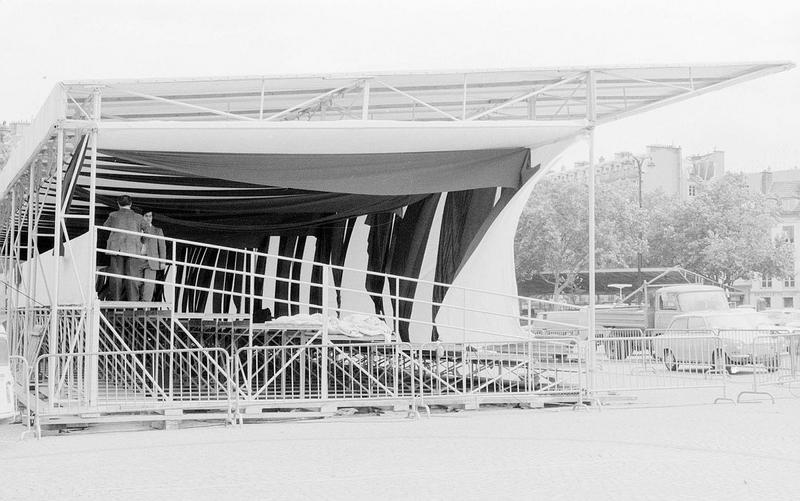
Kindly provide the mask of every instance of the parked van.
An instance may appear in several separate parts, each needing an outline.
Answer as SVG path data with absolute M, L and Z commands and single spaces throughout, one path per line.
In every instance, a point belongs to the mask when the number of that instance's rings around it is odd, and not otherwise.
M 5 421 L 15 416 L 15 407 L 13 383 L 9 357 L 9 350 L 8 339 L 4 329 L 0 325 L 0 422 Z

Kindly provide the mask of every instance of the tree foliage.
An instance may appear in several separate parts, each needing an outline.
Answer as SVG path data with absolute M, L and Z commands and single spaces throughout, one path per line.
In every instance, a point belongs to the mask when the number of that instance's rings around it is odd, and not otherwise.
M 553 294 L 557 296 L 563 291 L 574 286 L 578 273 L 588 267 L 588 184 L 550 177 L 539 182 L 521 216 L 515 243 L 517 278 L 523 280 L 538 276 L 553 285 Z M 596 192 L 596 251 L 598 266 L 605 267 L 623 266 L 635 259 L 638 251 L 645 251 L 643 236 L 646 224 L 644 213 L 631 197 L 636 186 L 628 182 L 598 184 Z
M 792 245 L 772 237 L 772 229 L 776 223 L 775 213 L 764 196 L 749 189 L 743 176 L 728 174 L 719 179 L 699 185 L 697 195 L 683 202 L 674 197 L 656 196 L 648 202 L 650 222 L 647 236 L 648 246 L 647 263 L 653 266 L 678 266 L 706 275 L 722 284 L 731 285 L 738 279 L 752 279 L 756 273 L 771 276 L 785 276 L 792 273 Z
M 598 268 L 636 266 L 637 251 L 643 253 L 646 266 L 657 267 L 679 266 L 707 276 L 724 285 L 731 285 L 738 279 L 752 279 L 757 274 L 780 277 L 793 273 L 792 244 L 772 237 L 772 229 L 776 224 L 776 213 L 763 195 L 748 189 L 744 176 L 730 174 L 699 185 L 696 196 L 685 200 L 658 192 L 645 194 L 643 211 L 636 200 L 636 184 L 625 180 L 598 184 L 596 195 L 596 254 Z M 578 272 L 588 269 L 588 186 L 582 183 L 551 177 L 542 180 L 534 191 L 521 217 L 515 244 L 517 276 L 522 281 L 537 276 L 552 284 L 554 296 L 574 286 Z

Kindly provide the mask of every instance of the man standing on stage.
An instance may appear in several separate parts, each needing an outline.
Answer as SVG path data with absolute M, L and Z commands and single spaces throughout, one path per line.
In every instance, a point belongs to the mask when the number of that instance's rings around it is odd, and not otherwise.
M 131 210 L 132 200 L 130 196 L 124 195 L 118 198 L 117 202 L 119 209 L 111 213 L 103 225 L 111 228 L 135 232 L 135 234 L 122 233 L 112 231 L 106 245 L 107 250 L 137 255 L 141 254 L 142 242 L 140 233 L 144 230 L 145 221 L 142 216 Z M 117 276 L 109 278 L 111 300 L 118 301 L 122 299 L 122 286 L 124 281 L 128 301 L 139 301 L 138 291 L 139 285 L 138 281 L 125 280 L 120 275 L 133 277 L 139 274 L 134 268 L 136 258 L 128 256 L 110 255 L 110 263 L 109 272 Z
M 143 255 L 149 258 L 166 259 L 166 247 L 164 238 L 164 234 L 161 228 L 152 225 L 153 215 L 152 210 L 144 213 L 145 226 L 143 230 L 145 235 L 142 237 L 143 245 Z M 140 259 L 143 271 L 144 279 L 149 280 L 156 280 L 158 271 L 166 269 L 166 263 L 155 259 Z M 144 281 L 142 285 L 141 291 L 141 300 L 148 302 L 153 301 L 153 296 L 156 283 Z M 155 237 L 149 237 L 146 235 L 152 235 Z

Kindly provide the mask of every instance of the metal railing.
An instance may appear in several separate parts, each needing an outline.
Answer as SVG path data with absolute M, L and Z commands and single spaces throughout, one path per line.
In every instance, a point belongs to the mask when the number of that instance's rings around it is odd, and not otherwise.
M 213 404 L 231 410 L 233 400 L 233 388 L 230 376 L 230 356 L 225 350 L 217 348 L 175 349 L 53 354 L 41 355 L 36 362 L 38 369 L 32 376 L 34 390 L 42 397 L 34 400 L 36 417 L 65 414 L 73 415 L 104 412 L 128 412 L 191 407 L 200 404 Z M 93 363 L 97 368 L 97 380 L 85 376 L 84 367 Z M 58 381 L 47 379 L 47 367 L 57 367 Z
M 401 331 L 401 324 L 431 331 L 435 328 L 462 333 L 465 339 L 472 337 L 502 340 L 524 340 L 528 337 L 518 327 L 534 325 L 536 305 L 546 309 L 570 309 L 574 306 L 439 282 L 322 263 L 261 252 L 207 244 L 172 238 L 147 235 L 146 238 L 163 240 L 167 244 L 169 257 L 163 259 L 147 257 L 149 261 L 156 261 L 174 270 L 166 282 L 138 277 L 129 277 L 102 270 L 96 271 L 97 278 L 132 280 L 138 283 L 162 284 L 173 291 L 173 305 L 176 315 L 181 317 L 196 310 L 203 312 L 209 303 L 216 313 L 229 313 L 232 302 L 238 312 L 253 312 L 265 300 L 275 304 L 274 315 L 321 312 L 325 316 L 332 315 L 340 317 L 350 314 L 375 314 L 374 301 L 380 301 L 385 312 L 380 315 L 395 333 Z M 268 261 L 290 267 L 303 266 L 321 269 L 322 280 L 318 282 L 266 273 Z M 400 291 L 404 288 L 434 290 L 446 290 L 449 300 L 436 301 L 403 296 Z M 482 307 L 486 302 L 495 300 L 511 301 L 529 306 L 523 315 Z M 408 305 L 438 311 L 438 319 L 405 318 L 398 311 L 399 306 Z M 209 253 L 226 253 L 225 262 L 234 263 L 233 267 L 203 264 L 203 256 Z M 476 327 L 469 319 L 474 314 L 486 319 L 485 325 L 501 324 L 516 325 L 514 329 L 494 329 L 490 327 Z M 299 299 L 297 292 L 300 288 L 319 291 L 317 304 Z M 356 298 L 350 302 L 366 305 L 370 310 L 348 308 L 334 299 L 345 295 Z M 385 286 L 382 292 L 369 292 L 363 285 L 367 279 L 380 281 Z M 344 275 L 350 276 L 349 282 L 362 284 L 357 288 L 346 284 L 334 285 L 329 277 Z M 217 282 L 225 284 L 224 290 L 215 287 L 213 281 L 205 286 L 199 278 L 201 274 L 214 274 Z M 99 254 L 143 259 L 139 255 L 97 248 Z M 96 232 L 105 231 L 138 236 L 142 234 L 97 225 Z M 283 296 L 273 295 L 263 286 L 267 283 L 286 292 Z M 566 328 L 557 323 L 553 323 L 554 328 Z M 198 298 L 203 304 L 191 303 Z

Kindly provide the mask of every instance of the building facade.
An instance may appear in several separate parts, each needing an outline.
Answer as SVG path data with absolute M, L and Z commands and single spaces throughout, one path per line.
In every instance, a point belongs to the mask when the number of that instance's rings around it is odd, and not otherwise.
M 762 276 L 755 280 L 739 281 L 734 285 L 739 288 L 749 290 L 752 304 L 760 304 L 767 308 L 800 308 L 800 289 L 797 282 L 797 272 L 800 268 L 800 249 L 797 237 L 800 230 L 800 169 L 793 169 L 774 171 L 768 169 L 761 172 L 745 174 L 750 189 L 765 194 L 778 210 L 778 220 L 772 230 L 773 236 L 781 238 L 792 244 L 794 253 L 794 269 L 787 277 L 772 277 Z
M 601 157 L 596 167 L 596 175 L 599 182 L 611 182 L 623 179 L 628 179 L 638 183 L 641 169 L 641 188 L 643 193 L 651 193 L 659 191 L 669 195 L 679 196 L 684 200 L 696 194 L 696 188 L 700 183 L 722 176 L 725 172 L 724 152 L 716 150 L 702 155 L 692 155 L 684 157 L 681 147 L 669 145 L 648 145 L 645 153 L 638 155 L 628 152 L 616 152 L 613 158 L 608 160 Z M 579 162 L 569 169 L 565 168 L 553 174 L 565 180 L 585 181 L 587 176 L 588 162 Z

